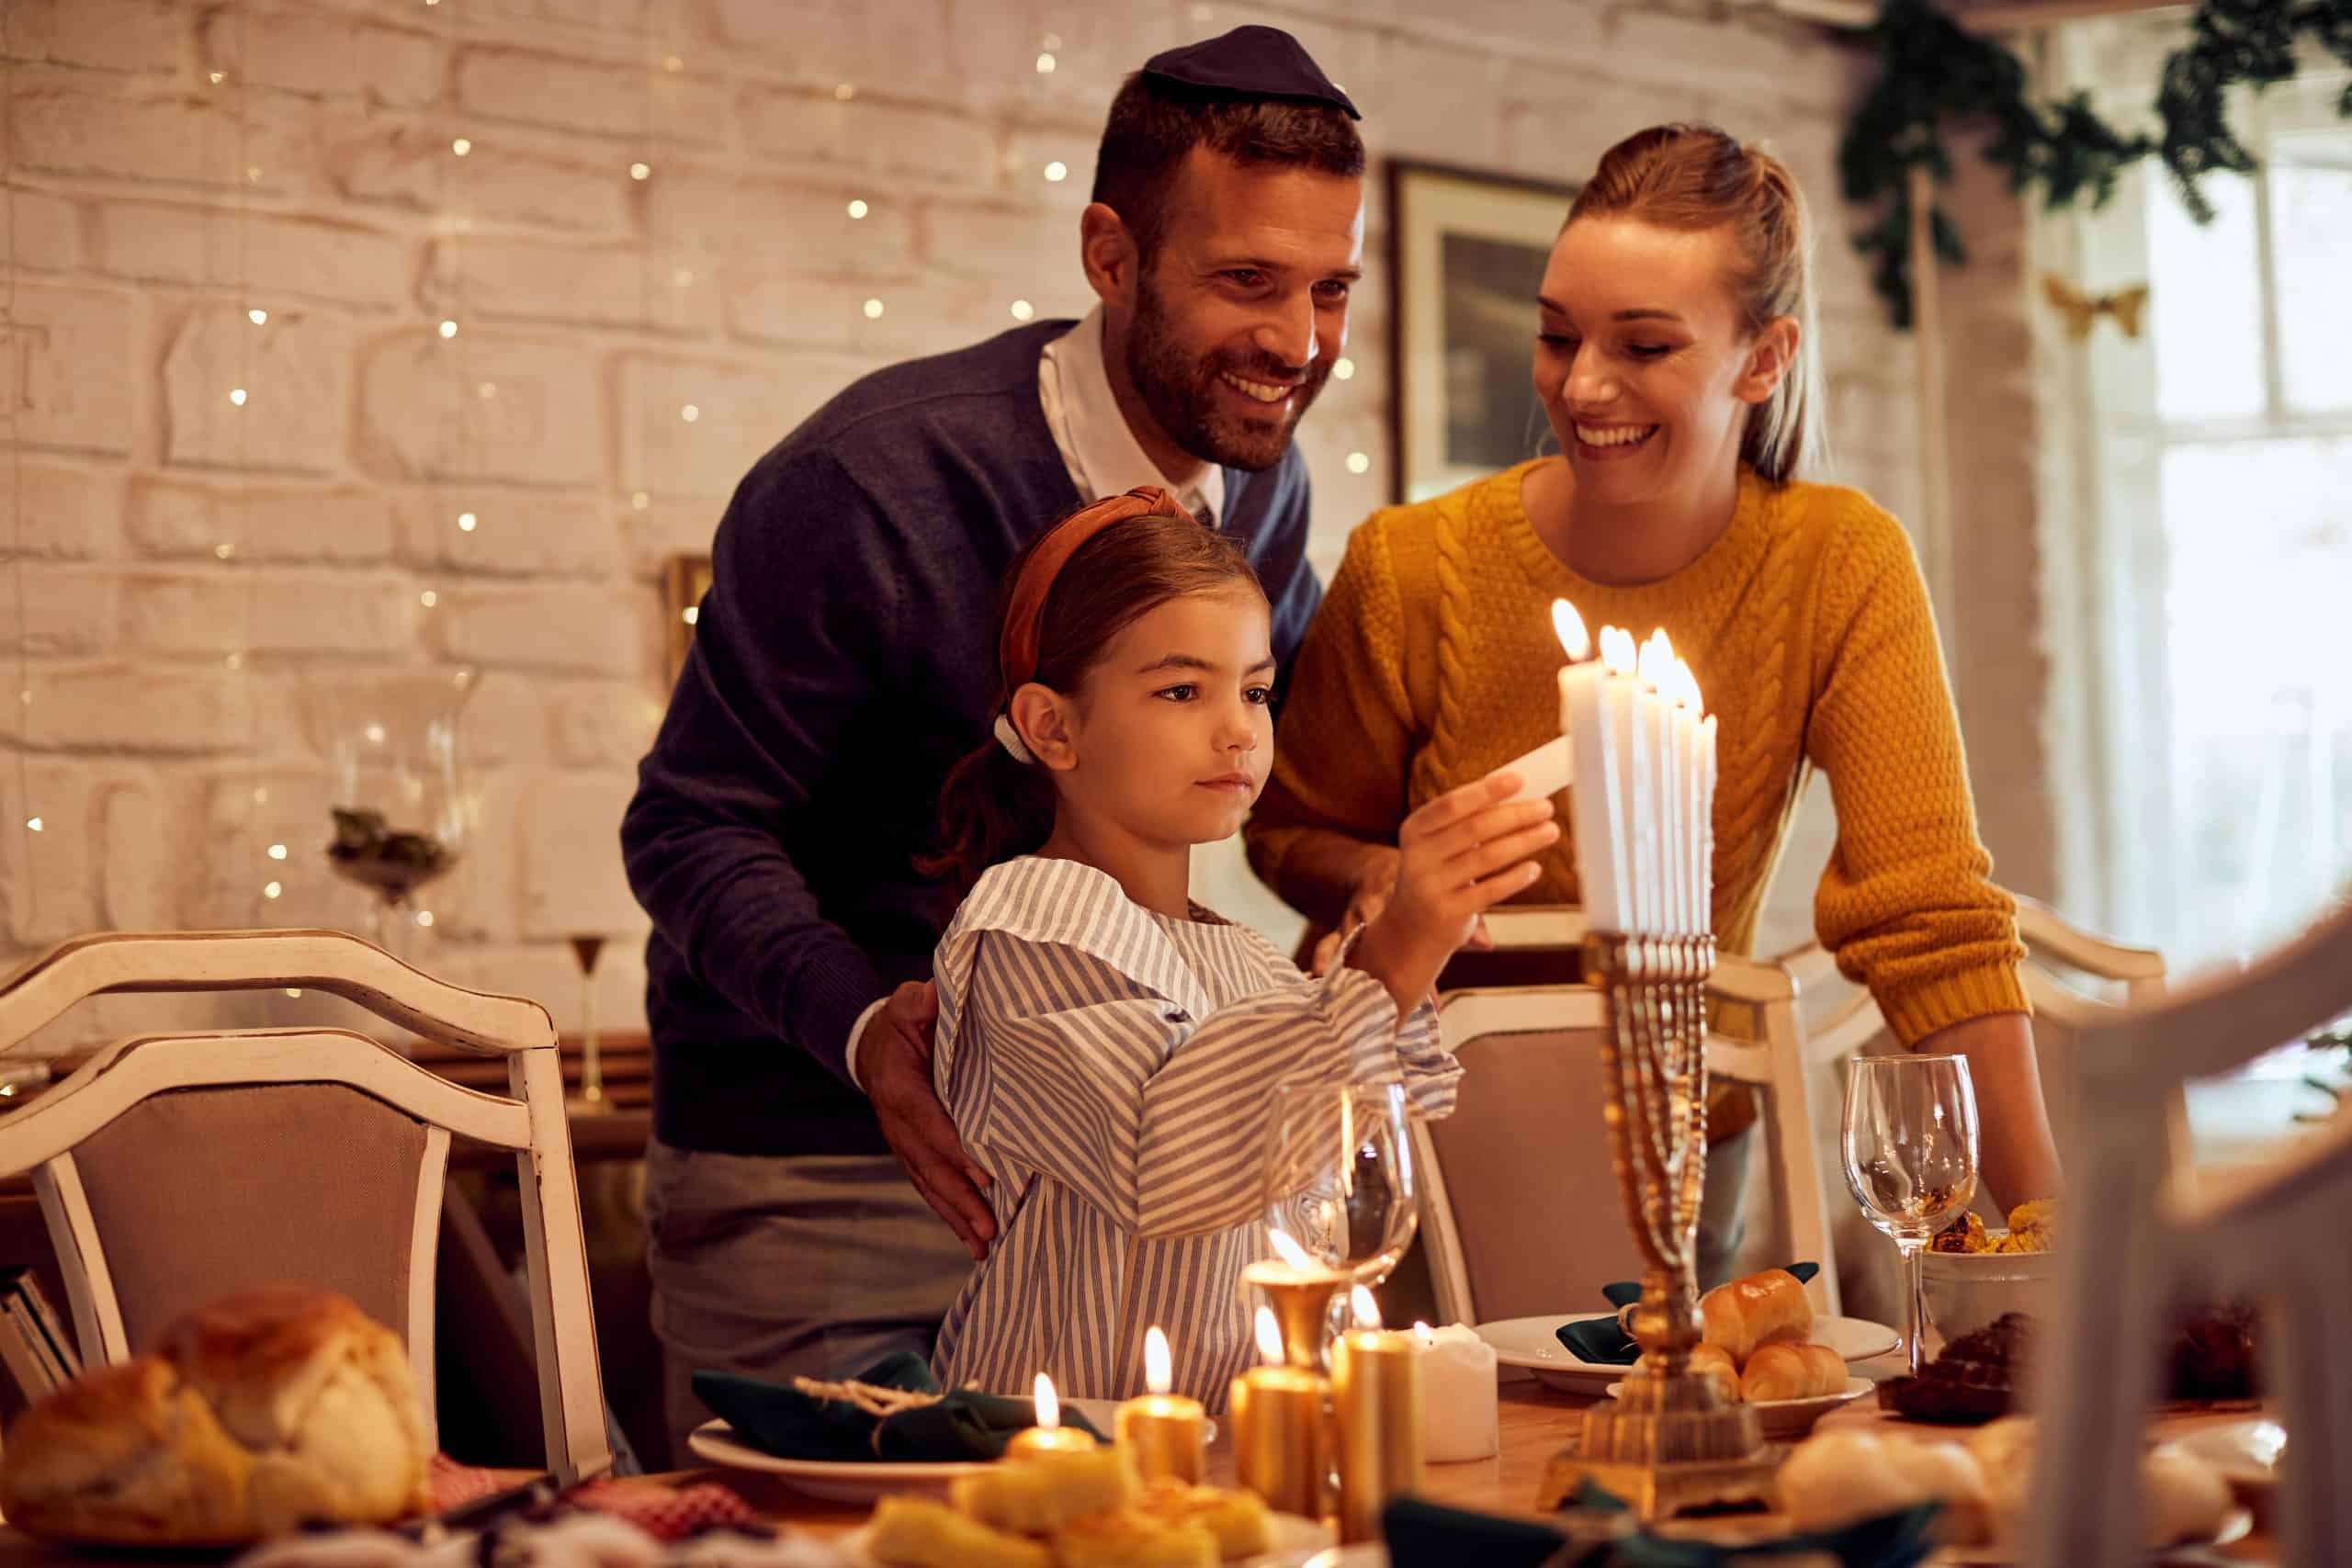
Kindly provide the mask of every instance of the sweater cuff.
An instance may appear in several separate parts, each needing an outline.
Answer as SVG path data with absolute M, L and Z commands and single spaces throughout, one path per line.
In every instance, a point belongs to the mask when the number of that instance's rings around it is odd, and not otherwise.
M 2000 961 L 1960 969 L 1877 998 L 1891 1032 L 1906 1049 L 1944 1028 L 1988 1016 L 2015 1013 L 2030 1015 L 2031 1010 L 2017 964 Z
M 781 1032 L 786 1039 L 797 1041 L 823 1066 L 851 1088 L 860 1089 L 848 1062 L 848 1044 L 861 1032 L 865 1014 L 876 1001 L 887 998 L 890 989 L 868 958 L 852 947 L 845 955 L 849 962 L 810 964 L 795 981 L 779 1011 L 789 1026 Z

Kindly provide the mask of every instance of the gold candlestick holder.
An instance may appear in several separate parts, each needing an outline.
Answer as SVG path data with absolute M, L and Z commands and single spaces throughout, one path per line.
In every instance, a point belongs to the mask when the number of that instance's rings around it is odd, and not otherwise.
M 1305 1268 L 1269 1258 L 1244 1266 L 1243 1280 L 1265 1292 L 1279 1328 L 1285 1362 L 1292 1367 L 1320 1373 L 1325 1364 L 1325 1345 L 1332 1300 L 1349 1284 L 1348 1278 L 1337 1272 Z
M 1604 1110 L 1615 1170 L 1630 1229 L 1645 1258 L 1643 1293 L 1628 1325 L 1642 1352 L 1616 1398 L 1584 1412 L 1577 1442 L 1549 1461 L 1537 1501 L 1546 1512 L 1560 1507 L 1588 1479 L 1617 1495 L 1645 1521 L 1696 1508 L 1769 1502 L 1774 1467 L 1751 1408 L 1722 1399 L 1711 1382 L 1689 1371 L 1689 1352 L 1701 1339 L 1696 1312 L 1695 1240 L 1706 1156 L 1705 982 L 1716 959 L 1712 935 L 1644 937 L 1590 932 L 1585 941 L 1586 967 L 1604 993 L 1608 1022 L 1600 1043 L 1608 1096 Z

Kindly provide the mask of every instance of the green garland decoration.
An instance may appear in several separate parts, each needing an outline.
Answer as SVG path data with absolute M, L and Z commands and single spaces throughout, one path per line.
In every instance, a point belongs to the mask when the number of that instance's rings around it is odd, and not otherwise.
M 1912 321 L 1909 169 L 1924 164 L 1940 185 L 1953 173 L 1943 137 L 1947 124 L 1984 126 L 1991 131 L 1984 157 L 2008 173 L 2010 189 L 2020 196 L 2038 191 L 2046 209 L 2063 209 L 2086 197 L 2095 209 L 2110 199 L 2123 168 L 2152 152 L 2161 157 L 2188 211 L 2201 224 L 2213 216 L 2199 181 L 2215 171 L 2251 173 L 2256 161 L 2226 123 L 2226 93 L 2240 83 L 2264 87 L 2293 75 L 2295 38 L 2309 32 L 2328 53 L 2352 65 L 2352 0 L 2203 0 L 2190 25 L 2190 41 L 2167 58 L 2154 99 L 2162 134 L 2127 136 L 2098 116 L 2082 92 L 2054 103 L 2031 99 L 2025 66 L 2000 42 L 1967 32 L 1929 0 L 1885 0 L 1877 21 L 1856 35 L 1875 48 L 1883 72 L 1839 141 L 1841 192 L 1849 202 L 1878 211 L 1877 220 L 1853 237 L 1896 329 L 1908 331 Z M 1943 261 L 1962 265 L 1967 255 L 1958 231 L 1939 205 L 1929 212 L 1933 249 Z M 2352 118 L 2352 86 L 2338 100 L 2338 113 Z

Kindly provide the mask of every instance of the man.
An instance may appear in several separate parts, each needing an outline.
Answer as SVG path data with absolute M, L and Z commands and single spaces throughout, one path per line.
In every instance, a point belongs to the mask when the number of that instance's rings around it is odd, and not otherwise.
M 1082 322 L 1045 322 L 863 378 L 814 414 L 752 467 L 719 524 L 695 645 L 621 829 L 632 889 L 652 918 L 647 1003 L 654 1041 L 655 1141 L 649 1154 L 649 1256 L 674 1440 L 706 1416 L 686 1379 L 705 1366 L 769 1375 L 848 1373 L 895 1348 L 928 1353 L 938 1322 L 993 1234 L 978 1180 L 931 1087 L 930 957 L 948 901 L 911 863 L 936 843 L 936 791 L 953 762 L 984 738 L 995 698 L 995 603 L 1003 571 L 1026 541 L 1088 499 L 1158 483 L 1245 547 L 1272 601 L 1277 657 L 1294 653 L 1321 592 L 1305 560 L 1308 476 L 1290 437 L 1343 347 L 1349 291 L 1360 270 L 1363 154 L 1353 107 L 1286 33 L 1248 27 L 1150 60 L 1114 101 L 1080 234 L 1080 260 L 1101 303 Z

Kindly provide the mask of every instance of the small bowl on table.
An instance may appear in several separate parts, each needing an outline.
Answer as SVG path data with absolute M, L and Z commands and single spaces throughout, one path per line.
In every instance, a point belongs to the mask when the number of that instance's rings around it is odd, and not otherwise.
M 2052 1251 L 1952 1253 L 1929 1250 L 1921 1256 L 1922 1282 L 1928 1318 L 1937 1334 L 1947 1343 L 1986 1325 L 2011 1311 L 2046 1323 L 2054 1296 L 2058 1258 Z

